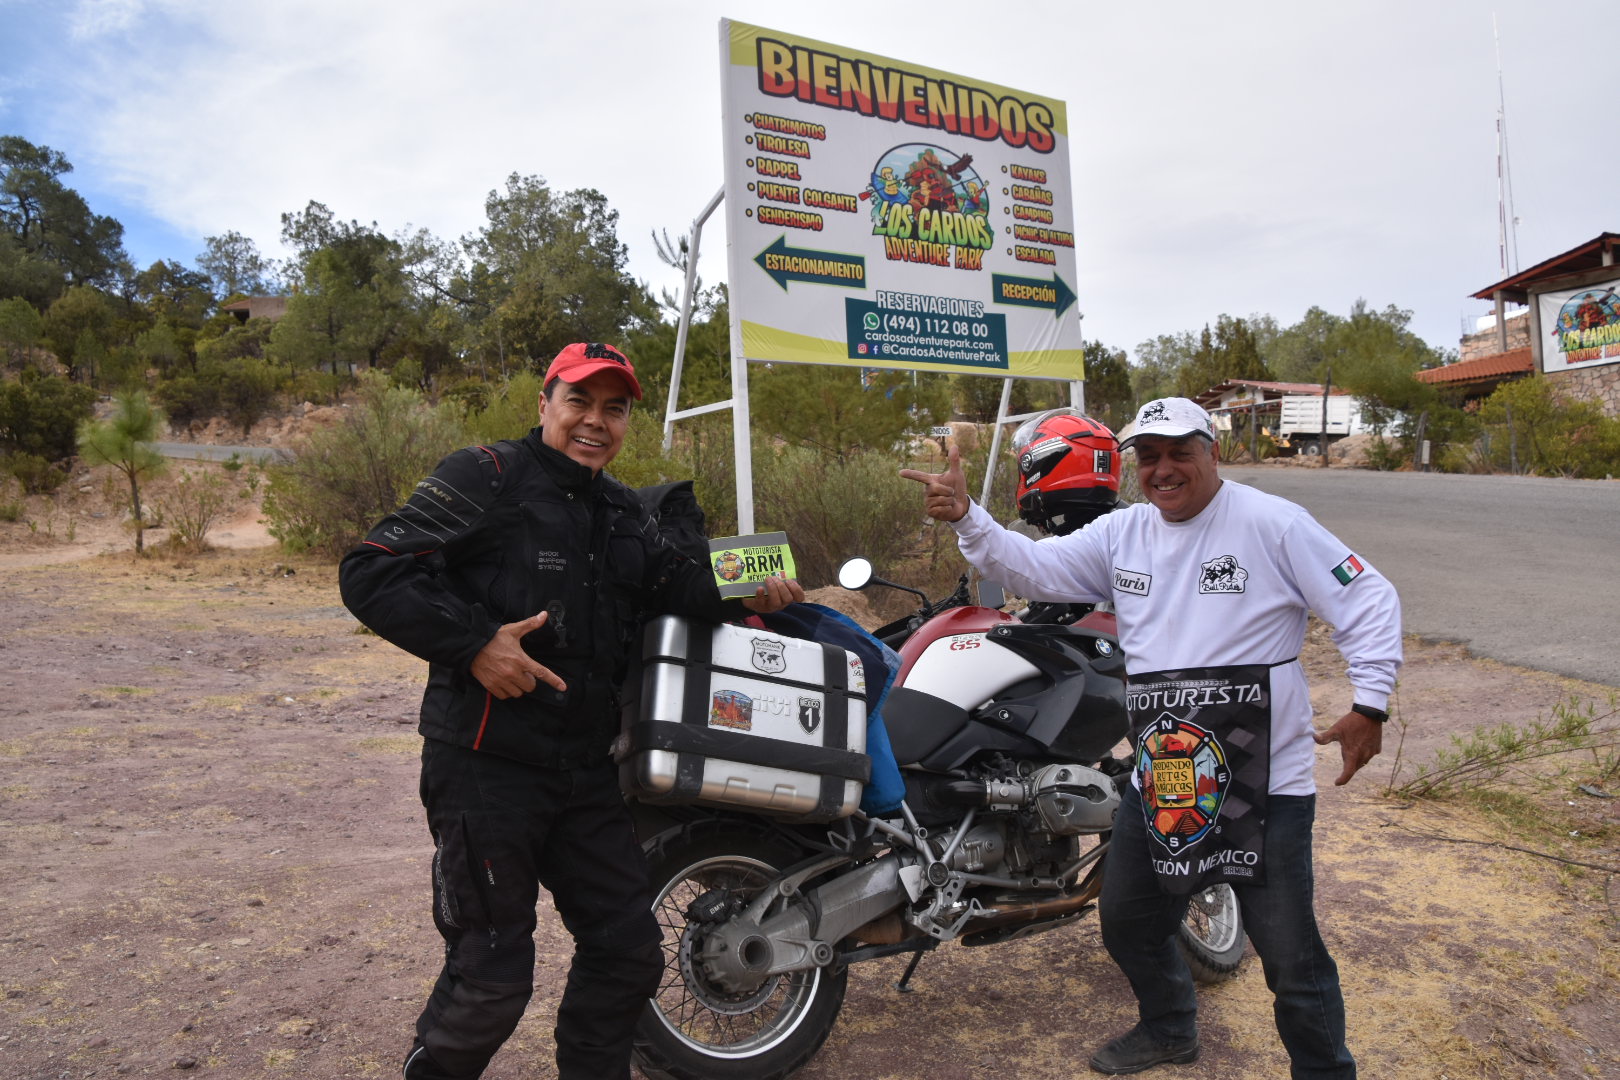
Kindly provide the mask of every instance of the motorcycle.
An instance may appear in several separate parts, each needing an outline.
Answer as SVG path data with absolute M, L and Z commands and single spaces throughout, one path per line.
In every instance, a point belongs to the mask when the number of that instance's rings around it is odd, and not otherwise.
M 876 577 L 867 559 L 853 559 L 840 571 L 840 584 L 856 590 L 873 584 L 905 589 L 923 598 L 918 611 L 873 632 L 900 655 L 901 667 L 881 709 L 904 781 L 905 799 L 891 818 L 856 813 L 829 823 L 809 824 L 735 809 L 631 804 L 651 871 L 667 969 L 638 1028 L 633 1052 L 637 1066 L 651 1080 L 769 1080 L 790 1075 L 817 1053 L 840 1014 L 851 963 L 911 953 L 898 988 L 904 992 L 922 956 L 943 943 L 989 946 L 1065 926 L 1093 910 L 1101 890 L 1112 821 L 1131 766 L 1111 753 L 1129 731 L 1124 705 L 1124 666 L 1112 613 L 1044 610 L 1032 623 L 972 601 L 966 574 L 951 595 L 931 604 L 922 593 Z M 1240 914 L 1232 889 L 1221 884 L 1195 894 L 1177 940 L 1197 980 L 1210 984 L 1233 976 L 1245 949 Z

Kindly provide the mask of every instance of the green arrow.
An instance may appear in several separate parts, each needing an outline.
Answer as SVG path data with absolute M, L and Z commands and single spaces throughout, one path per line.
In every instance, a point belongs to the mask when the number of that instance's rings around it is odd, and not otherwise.
M 788 281 L 798 280 L 819 284 L 861 289 L 866 288 L 866 265 L 864 256 L 789 247 L 783 234 L 753 260 L 786 292 Z
M 1053 309 L 1056 316 L 1060 316 L 1078 299 L 1071 289 L 1055 271 L 1050 280 L 992 273 L 992 303 Z

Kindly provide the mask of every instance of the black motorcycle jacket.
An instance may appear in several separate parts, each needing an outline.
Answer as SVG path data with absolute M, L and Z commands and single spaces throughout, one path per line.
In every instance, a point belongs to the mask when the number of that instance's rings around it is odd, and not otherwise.
M 399 509 L 382 520 L 342 561 L 339 578 L 343 601 L 365 626 L 431 665 L 418 727 L 423 736 L 555 769 L 603 761 L 618 727 L 617 691 L 645 614 L 669 612 L 720 622 L 747 614 L 739 605 L 720 599 L 711 571 L 669 547 L 631 490 L 604 473 L 598 474 L 543 443 L 538 426 L 520 440 L 463 449 L 444 458 Z M 521 641 L 525 652 L 563 678 L 566 692 L 543 683 L 522 698 L 496 699 L 470 673 L 471 662 L 502 626 L 546 611 L 548 621 Z

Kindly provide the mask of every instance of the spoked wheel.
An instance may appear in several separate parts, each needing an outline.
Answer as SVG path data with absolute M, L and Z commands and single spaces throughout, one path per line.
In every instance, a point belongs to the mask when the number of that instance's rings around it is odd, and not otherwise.
M 1187 914 L 1178 931 L 1178 944 L 1196 980 L 1206 984 L 1221 982 L 1234 976 L 1244 951 L 1245 941 L 1237 897 L 1229 885 L 1213 885 L 1200 890 L 1191 896 Z
M 822 1046 L 841 1007 L 847 984 L 847 968 L 840 964 L 770 977 L 750 992 L 733 992 L 708 980 L 697 956 L 705 926 L 687 921 L 687 909 L 695 899 L 720 888 L 748 900 L 796 858 L 785 844 L 731 822 L 711 821 L 698 823 L 649 841 L 648 856 L 655 891 L 654 912 L 664 932 L 665 977 L 636 1031 L 635 1062 L 646 1076 L 662 1080 L 774 1080 L 802 1066 Z

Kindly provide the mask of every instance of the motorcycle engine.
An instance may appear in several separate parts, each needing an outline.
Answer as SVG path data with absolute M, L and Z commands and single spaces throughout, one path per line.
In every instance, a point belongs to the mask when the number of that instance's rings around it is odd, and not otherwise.
M 1078 856 L 1077 837 L 1109 831 L 1120 800 L 1113 778 L 1097 769 L 1067 762 L 1036 767 L 1002 758 L 988 765 L 977 777 L 907 773 L 907 803 L 918 809 L 918 817 L 944 835 L 968 807 L 991 810 L 990 816 L 980 818 L 954 847 L 947 861 L 953 870 L 971 873 L 991 873 L 1003 865 L 1023 874 L 1040 865 L 1059 866 Z
M 1112 779 L 1098 770 L 1074 764 L 1052 764 L 1040 768 L 1025 783 L 1031 795 L 1029 801 L 1046 830 L 1055 835 L 1068 836 L 1102 832 L 1111 829 L 1120 800 L 1118 791 Z

